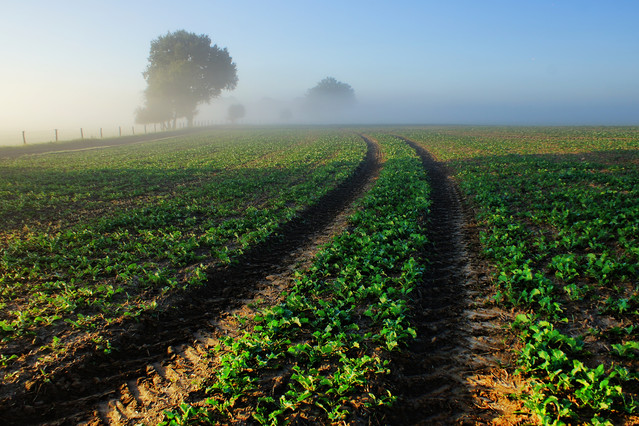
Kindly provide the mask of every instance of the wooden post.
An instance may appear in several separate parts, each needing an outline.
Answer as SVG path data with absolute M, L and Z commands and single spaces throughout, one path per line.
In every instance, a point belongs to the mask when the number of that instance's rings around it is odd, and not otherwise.
M 27 144 L 26 140 L 25 131 L 22 131 L 23 142 L 25 146 Z
M 81 132 L 81 139 L 84 139 L 83 131 L 82 127 L 80 130 Z
M 103 138 L 103 130 L 104 129 L 100 128 L 100 137 Z
M 156 128 L 157 124 L 158 123 L 154 123 L 154 133 L 158 132 L 157 131 L 157 126 Z
M 133 125 L 132 128 L 132 134 L 135 135 L 135 129 Z
M 144 126 L 144 133 L 147 134 L 147 127 L 145 123 Z
M 58 129 L 55 129 L 55 141 L 58 142 Z
M 120 125 L 119 128 L 119 136 L 122 136 L 122 130 Z

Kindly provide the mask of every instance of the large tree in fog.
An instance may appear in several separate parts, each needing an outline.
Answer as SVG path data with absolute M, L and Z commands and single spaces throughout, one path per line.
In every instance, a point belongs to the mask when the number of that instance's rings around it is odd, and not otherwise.
M 190 33 L 184 30 L 179 30 L 159 37 L 152 41 L 147 67 L 143 75 L 148 85 L 145 91 L 145 105 L 136 111 L 136 121 L 143 123 L 170 123 L 173 128 L 178 118 L 185 118 L 191 126 L 199 104 L 206 103 L 220 95 L 221 91 L 234 89 L 238 82 L 236 67 L 226 48 L 220 48 L 212 43 L 209 36 Z
M 305 100 L 307 106 L 311 111 L 318 112 L 334 112 L 338 109 L 355 104 L 355 96 L 353 88 L 349 84 L 338 81 L 332 77 L 326 77 L 315 86 L 307 91 Z

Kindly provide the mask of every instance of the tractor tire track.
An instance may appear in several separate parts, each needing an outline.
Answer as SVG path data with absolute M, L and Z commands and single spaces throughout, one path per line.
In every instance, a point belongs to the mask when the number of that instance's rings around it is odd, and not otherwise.
M 291 279 L 294 270 L 314 253 L 318 247 L 346 226 L 346 217 L 354 202 L 366 192 L 378 174 L 382 163 L 381 151 L 377 143 L 362 136 L 367 145 L 366 156 L 349 179 L 322 197 L 291 221 L 282 225 L 275 236 L 245 252 L 233 265 L 209 271 L 208 284 L 202 288 L 169 298 L 162 303 L 155 315 L 145 315 L 139 323 L 121 324 L 103 330 L 102 336 L 110 341 L 115 350 L 110 354 L 78 349 L 70 361 L 58 367 L 47 382 L 39 383 L 0 401 L 0 416 L 6 424 L 133 424 L 143 421 L 156 420 L 163 410 L 174 407 L 197 392 L 199 383 L 210 374 L 213 361 L 206 356 L 232 322 L 232 313 L 247 309 L 247 303 L 256 303 L 255 299 L 275 300 Z
M 431 210 L 429 215 L 428 236 L 430 243 L 424 254 L 428 261 L 422 283 L 412 295 L 412 323 L 417 332 L 417 339 L 404 351 L 391 360 L 392 371 L 388 387 L 398 398 L 392 409 L 386 413 L 383 423 L 392 425 L 469 424 L 499 424 L 497 419 L 517 409 L 508 406 L 506 395 L 517 391 L 517 386 L 510 375 L 501 366 L 509 363 L 501 329 L 502 324 L 509 314 L 494 306 L 490 299 L 490 274 L 487 266 L 478 254 L 479 244 L 476 231 L 472 225 L 472 216 L 461 201 L 461 196 L 443 164 L 436 161 L 425 149 L 415 142 L 398 136 L 413 148 L 420 157 L 427 172 L 431 187 Z M 501 424 L 514 424 L 509 421 Z

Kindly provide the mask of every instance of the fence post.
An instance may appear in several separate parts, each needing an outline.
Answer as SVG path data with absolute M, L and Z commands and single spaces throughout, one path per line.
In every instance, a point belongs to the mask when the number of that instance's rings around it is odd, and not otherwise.
M 120 125 L 119 128 L 119 136 L 122 136 L 122 130 Z
M 26 140 L 25 131 L 22 131 L 23 142 L 25 146 L 27 144 Z
M 104 129 L 100 128 L 100 138 L 103 138 L 103 130 Z
M 58 142 L 58 129 L 55 129 L 55 141 Z
M 80 129 L 81 133 L 81 139 L 84 139 L 83 130 L 83 128 Z

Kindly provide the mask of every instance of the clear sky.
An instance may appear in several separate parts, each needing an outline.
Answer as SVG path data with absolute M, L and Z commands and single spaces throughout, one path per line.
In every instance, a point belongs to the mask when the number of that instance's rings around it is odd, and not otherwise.
M 639 1 L 453 0 L 448 1 L 304 0 L 165 1 L 161 0 L 1 0 L 0 29 L 0 132 L 72 126 L 130 125 L 146 84 L 141 73 L 146 67 L 150 41 L 159 36 L 180 29 L 209 36 L 219 47 L 227 47 L 237 66 L 239 83 L 235 91 L 221 95 L 246 104 L 249 122 L 252 105 L 268 97 L 284 104 L 302 96 L 323 77 L 332 76 L 353 86 L 361 108 L 352 119 L 360 122 L 494 124 L 639 124 Z M 203 114 L 215 114 L 212 109 L 202 108 Z

